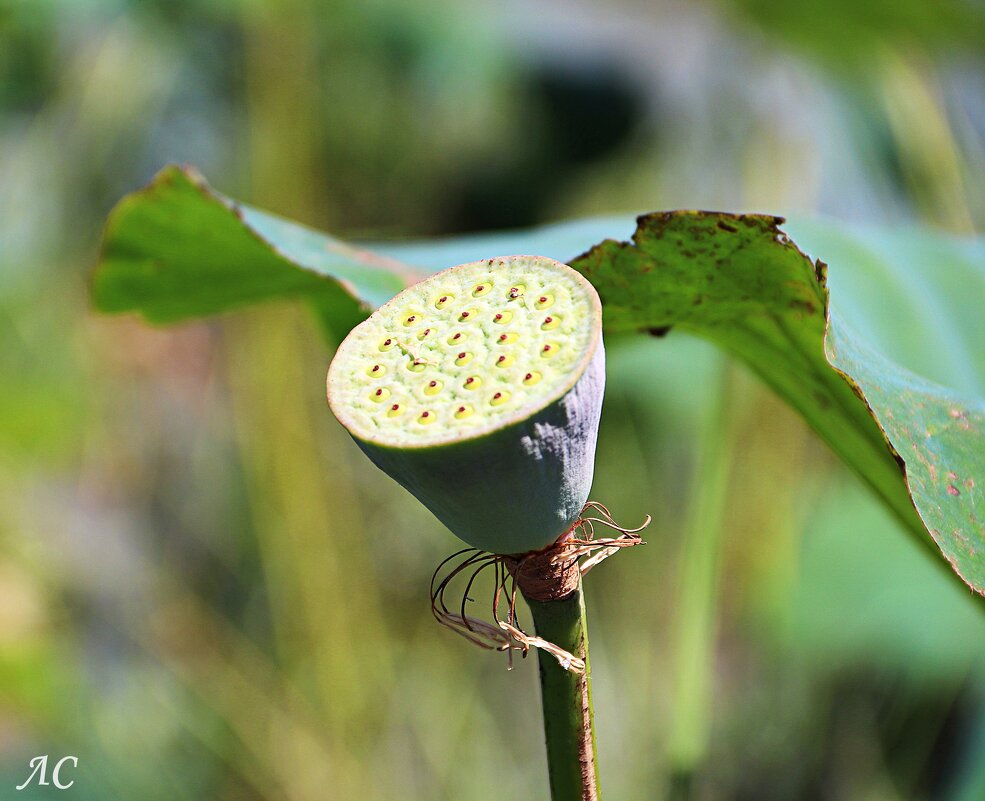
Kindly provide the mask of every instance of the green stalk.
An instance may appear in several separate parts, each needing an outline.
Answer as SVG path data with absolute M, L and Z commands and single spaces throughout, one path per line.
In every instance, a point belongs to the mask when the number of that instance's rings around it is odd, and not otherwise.
M 538 651 L 551 797 L 555 801 L 596 801 L 600 798 L 598 784 L 596 746 L 594 733 L 587 626 L 583 591 L 580 582 L 577 590 L 561 600 L 543 602 L 527 599 L 538 636 L 585 660 L 584 674 L 576 674 L 562 668 L 554 657 L 542 650 Z
M 674 704 L 668 741 L 668 753 L 671 770 L 668 798 L 672 801 L 684 801 L 694 797 L 694 776 L 706 759 L 712 719 L 712 697 L 715 641 L 717 632 L 721 561 L 730 470 L 737 432 L 735 418 L 736 397 L 734 367 L 722 359 L 719 369 L 718 387 L 709 388 L 713 398 L 704 418 L 688 523 L 683 538 L 672 640 L 674 659 L 673 672 Z

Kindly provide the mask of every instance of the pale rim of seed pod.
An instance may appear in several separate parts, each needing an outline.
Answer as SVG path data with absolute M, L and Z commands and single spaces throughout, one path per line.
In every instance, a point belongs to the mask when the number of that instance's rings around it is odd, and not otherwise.
M 478 439 L 531 418 L 563 397 L 575 386 L 590 364 L 602 342 L 602 305 L 595 287 L 581 274 L 568 265 L 548 257 L 523 254 L 507 255 L 453 266 L 432 274 L 403 290 L 373 312 L 371 316 L 357 325 L 340 345 L 330 365 L 326 379 L 328 403 L 337 419 L 348 431 L 359 439 L 377 446 L 402 450 L 423 450 Z M 512 262 L 523 259 L 550 265 L 550 269 L 562 272 L 580 288 L 589 302 L 590 310 L 583 324 L 589 327 L 590 337 L 579 360 L 570 368 L 567 378 L 547 394 L 534 396 L 529 403 L 519 407 L 507 416 L 499 417 L 463 432 L 451 430 L 444 435 L 421 442 L 395 442 L 383 432 L 368 434 L 363 432 L 356 417 L 351 413 L 346 403 L 339 401 L 337 391 L 350 378 L 343 372 L 346 342 L 360 327 L 373 324 L 373 318 L 390 308 L 406 302 L 405 293 L 423 283 L 437 282 L 442 276 L 462 268 L 482 264 L 493 266 L 497 262 Z

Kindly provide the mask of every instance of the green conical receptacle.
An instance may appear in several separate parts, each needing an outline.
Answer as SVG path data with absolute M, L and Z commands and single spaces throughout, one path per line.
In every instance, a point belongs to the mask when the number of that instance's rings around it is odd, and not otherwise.
M 335 415 L 370 459 L 424 503 L 453 533 L 473 547 L 496 553 L 519 554 L 548 546 L 577 520 L 591 488 L 605 374 L 600 301 L 593 287 L 572 268 L 544 257 L 510 256 L 466 264 L 445 270 L 401 292 L 350 333 L 340 346 L 328 372 L 328 400 Z

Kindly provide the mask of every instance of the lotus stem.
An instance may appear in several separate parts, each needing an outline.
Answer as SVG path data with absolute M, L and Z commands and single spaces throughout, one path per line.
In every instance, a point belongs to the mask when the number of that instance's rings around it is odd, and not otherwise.
M 544 601 L 527 599 L 537 634 L 585 661 L 585 671 L 577 674 L 563 668 L 551 654 L 538 649 L 538 655 L 551 797 L 553 801 L 598 801 L 599 795 L 596 742 L 594 732 L 588 633 L 583 589 L 580 580 L 576 590 L 560 600 Z

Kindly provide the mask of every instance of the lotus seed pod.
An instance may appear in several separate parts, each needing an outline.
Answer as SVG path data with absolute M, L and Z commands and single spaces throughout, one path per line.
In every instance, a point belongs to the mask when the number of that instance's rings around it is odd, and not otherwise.
M 334 414 L 372 461 L 424 503 L 454 534 L 475 548 L 496 553 L 517 554 L 549 546 L 576 521 L 588 497 L 593 478 L 596 441 L 604 388 L 604 355 L 599 297 L 586 279 L 566 265 L 544 257 L 512 256 L 461 265 L 442 271 L 400 293 L 350 332 L 339 348 L 328 372 L 328 399 Z

